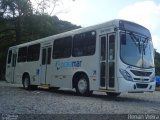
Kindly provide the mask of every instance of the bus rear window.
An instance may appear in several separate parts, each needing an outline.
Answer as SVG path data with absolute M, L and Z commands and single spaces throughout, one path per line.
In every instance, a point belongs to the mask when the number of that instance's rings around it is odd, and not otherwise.
M 13 51 L 9 50 L 8 59 L 8 64 L 12 63 L 11 62 L 12 52 Z

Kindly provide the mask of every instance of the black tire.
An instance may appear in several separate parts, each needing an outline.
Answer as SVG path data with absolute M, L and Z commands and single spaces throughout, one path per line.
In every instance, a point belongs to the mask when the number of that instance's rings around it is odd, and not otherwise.
M 38 89 L 38 85 L 30 85 L 30 88 L 29 89 L 33 90 L 37 90 Z
M 57 91 L 60 87 L 50 87 L 49 90 L 53 91 Z
M 24 89 L 29 90 L 31 87 L 30 82 L 30 78 L 27 74 L 23 79 L 23 83 L 22 81 L 23 87 Z
M 121 93 L 108 92 L 106 92 L 107 94 L 107 96 L 112 97 L 116 97 L 120 95 Z
M 81 75 L 77 77 L 78 81 L 77 79 L 76 86 L 76 92 L 78 95 L 89 96 L 92 92 L 89 91 L 89 81 L 87 76 L 85 75 Z

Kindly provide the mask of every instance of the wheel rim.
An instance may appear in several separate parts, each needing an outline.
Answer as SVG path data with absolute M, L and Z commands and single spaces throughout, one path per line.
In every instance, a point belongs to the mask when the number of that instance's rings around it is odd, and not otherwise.
M 85 93 L 85 92 L 87 89 L 87 81 L 84 79 L 80 79 L 78 83 L 78 89 L 81 94 Z
M 24 81 L 24 88 L 27 89 L 29 85 L 29 81 L 28 78 L 25 78 Z

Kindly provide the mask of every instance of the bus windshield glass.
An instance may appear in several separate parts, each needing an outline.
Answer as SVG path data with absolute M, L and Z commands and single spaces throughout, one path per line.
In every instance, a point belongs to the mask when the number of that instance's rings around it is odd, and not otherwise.
M 150 38 L 135 34 L 132 32 L 121 32 L 120 35 L 120 45 L 121 43 L 120 50 L 121 48 L 120 52 L 121 60 L 125 63 L 129 65 L 141 68 L 153 68 L 154 66 L 154 50 L 152 42 Z

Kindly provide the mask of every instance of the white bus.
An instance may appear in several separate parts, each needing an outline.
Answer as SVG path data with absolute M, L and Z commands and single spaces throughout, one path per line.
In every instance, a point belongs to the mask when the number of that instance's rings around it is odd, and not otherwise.
M 149 30 L 142 26 L 132 22 L 117 19 L 105 23 L 85 28 L 82 28 L 59 34 L 15 46 L 9 48 L 8 52 L 8 56 L 6 66 L 6 80 L 13 83 L 21 83 L 25 89 L 42 85 L 46 85 L 51 88 L 64 88 L 75 89 L 78 94 L 83 95 L 87 95 L 93 91 L 105 91 L 108 95 L 117 96 L 122 92 L 153 92 L 155 89 L 155 83 L 154 78 L 155 74 L 154 61 L 154 50 Z

